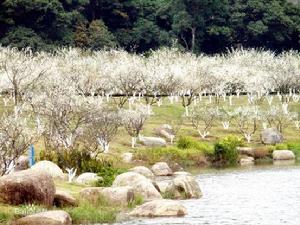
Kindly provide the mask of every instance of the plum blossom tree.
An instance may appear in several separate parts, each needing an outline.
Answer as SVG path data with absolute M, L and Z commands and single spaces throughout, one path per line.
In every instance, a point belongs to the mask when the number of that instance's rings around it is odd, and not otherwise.
M 12 113 L 7 112 L 2 115 L 0 121 L 0 176 L 5 174 L 17 159 L 28 150 L 30 145 L 35 143 L 38 139 L 39 135 L 35 128 L 30 126 L 29 119 L 24 115 L 23 110 L 19 110 Z
M 149 117 L 148 110 L 147 106 L 139 104 L 135 106 L 135 109 L 128 110 L 124 110 L 121 112 L 123 119 L 123 123 L 125 128 L 132 139 L 131 144 L 132 148 L 135 148 L 135 146 L 140 134 L 147 119 Z
M 215 120 L 218 118 L 219 112 L 218 107 L 210 105 L 206 105 L 202 106 L 198 105 L 199 106 L 195 106 L 191 109 L 191 113 L 189 117 L 189 118 L 192 123 L 193 126 L 197 131 L 201 138 L 205 139 L 209 134 L 211 129 L 214 124 Z
M 10 94 L 13 98 L 15 105 L 22 101 L 23 96 L 28 92 L 32 90 L 39 85 L 42 79 L 46 74 L 47 70 L 52 63 L 48 60 L 50 56 L 45 53 L 41 53 L 34 55 L 31 49 L 26 49 L 19 51 L 14 48 L 6 48 L 0 47 L 0 89 Z
M 256 132 L 258 128 L 258 122 L 260 119 L 258 107 L 254 106 L 250 106 L 246 107 L 240 107 L 235 110 L 234 114 L 234 119 L 237 126 L 238 131 L 242 134 L 249 144 L 251 141 L 253 136 Z

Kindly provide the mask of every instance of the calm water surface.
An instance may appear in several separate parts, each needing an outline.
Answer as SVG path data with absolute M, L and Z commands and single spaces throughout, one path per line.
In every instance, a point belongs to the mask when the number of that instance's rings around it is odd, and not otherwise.
M 180 218 L 139 219 L 133 220 L 128 222 L 118 223 L 125 225 L 181 225 L 185 224 L 190 225 L 282 225 L 300 225 L 300 166 L 283 166 L 277 167 L 273 166 L 271 167 L 256 167 L 240 170 L 227 170 L 211 171 L 197 175 L 196 178 L 199 183 L 203 193 L 202 199 L 182 201 L 182 204 L 187 208 L 188 214 L 187 216 Z

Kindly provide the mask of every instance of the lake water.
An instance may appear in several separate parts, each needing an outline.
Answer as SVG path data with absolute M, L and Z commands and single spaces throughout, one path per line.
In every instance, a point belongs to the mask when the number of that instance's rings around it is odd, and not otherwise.
M 217 170 L 211 171 L 197 175 L 196 178 L 200 185 L 203 195 L 202 199 L 181 201 L 183 205 L 187 208 L 188 214 L 187 216 L 179 218 L 138 219 L 127 222 L 119 223 L 125 225 L 227 225 L 300 225 L 300 166 L 273 166 L 271 167 L 255 167 L 246 169 L 222 170 Z

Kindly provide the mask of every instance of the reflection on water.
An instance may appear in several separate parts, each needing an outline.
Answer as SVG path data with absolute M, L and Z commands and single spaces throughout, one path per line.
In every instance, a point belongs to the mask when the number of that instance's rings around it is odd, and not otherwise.
M 138 219 L 132 221 L 121 223 L 128 225 L 177 225 L 181 224 L 194 225 L 280 225 L 284 224 L 291 225 L 300 225 L 300 166 L 283 166 L 275 167 L 256 167 L 240 170 L 214 170 L 207 173 L 198 175 L 197 179 L 204 195 L 201 199 L 182 201 L 189 213 L 186 217 L 178 218 Z

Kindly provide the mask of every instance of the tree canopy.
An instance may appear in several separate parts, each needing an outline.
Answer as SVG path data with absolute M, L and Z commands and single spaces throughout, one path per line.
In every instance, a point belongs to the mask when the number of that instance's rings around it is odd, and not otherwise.
M 282 0 L 1 0 L 0 5 L 0 42 L 4 47 L 9 45 L 20 48 L 30 47 L 34 50 L 51 50 L 63 46 L 78 47 L 97 50 L 104 48 L 122 48 L 128 51 L 144 52 L 166 46 L 176 46 L 197 53 L 218 53 L 223 51 L 227 48 L 234 48 L 242 46 L 269 49 L 279 52 L 290 49 L 300 49 L 300 5 L 298 1 Z

